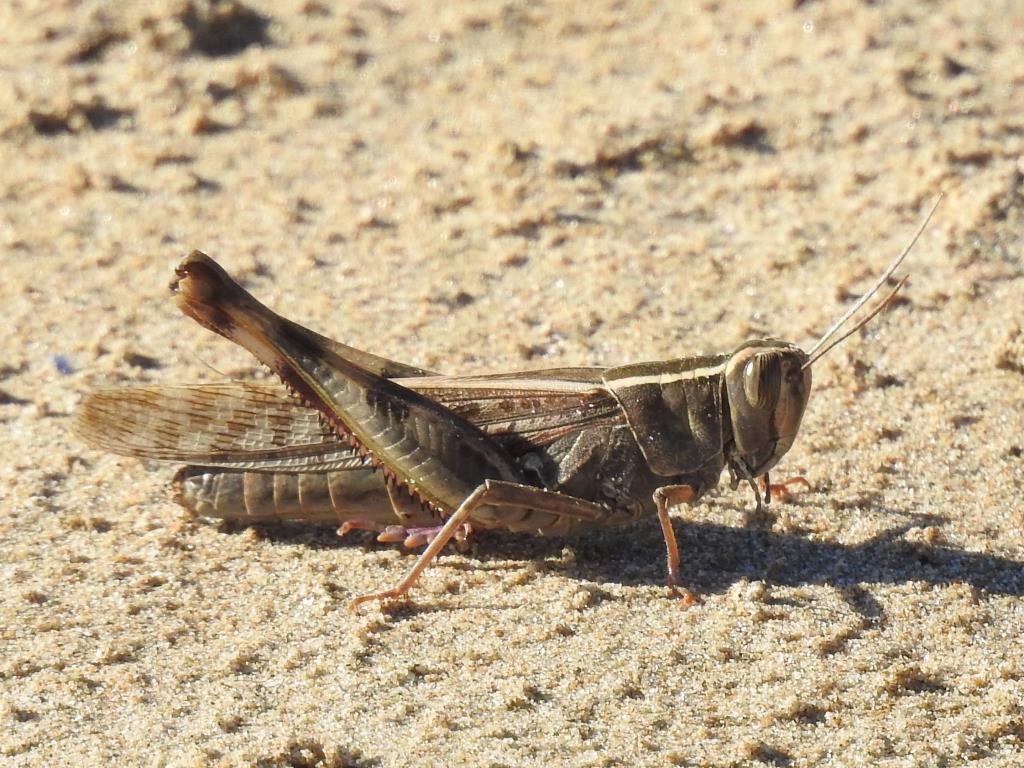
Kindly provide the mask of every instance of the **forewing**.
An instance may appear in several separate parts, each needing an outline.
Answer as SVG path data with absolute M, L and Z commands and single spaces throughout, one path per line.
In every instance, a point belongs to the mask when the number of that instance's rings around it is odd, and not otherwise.
M 625 423 L 617 401 L 600 383 L 600 369 L 584 369 L 580 368 L 512 374 L 456 378 L 440 377 L 409 380 L 405 383 L 462 416 L 518 453 L 532 446 L 543 447 L 568 434 L 593 427 Z
M 90 393 L 74 415 L 73 430 L 90 445 L 122 455 L 161 460 L 179 461 L 200 466 L 266 471 L 326 471 L 360 468 L 365 464 L 319 417 L 317 412 L 293 400 L 279 385 L 227 383 L 221 384 L 154 386 L 103 389 Z
M 212 384 L 149 386 L 101 389 L 89 394 L 74 415 L 73 429 L 84 441 L 97 448 L 122 455 L 211 467 L 265 471 L 335 471 L 365 467 L 363 460 L 314 411 L 296 400 L 278 384 L 216 383 Z M 599 385 L 601 369 L 561 369 L 554 371 L 457 378 L 436 376 L 400 379 L 400 383 L 436 400 L 519 453 L 535 446 L 545 446 L 570 433 L 598 425 L 624 423 L 616 400 Z

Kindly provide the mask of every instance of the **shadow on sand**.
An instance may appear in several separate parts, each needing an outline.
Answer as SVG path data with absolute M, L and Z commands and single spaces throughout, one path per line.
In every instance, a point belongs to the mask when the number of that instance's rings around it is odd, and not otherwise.
M 1005 557 L 906 540 L 905 533 L 927 525 L 942 526 L 943 518 L 917 517 L 862 543 L 851 545 L 828 541 L 815 541 L 801 533 L 777 533 L 769 530 L 676 520 L 675 526 L 682 554 L 684 585 L 703 595 L 723 592 L 739 581 L 762 581 L 767 584 L 789 586 L 826 584 L 843 590 L 863 584 L 892 584 L 918 582 L 934 585 L 965 584 L 992 594 L 1024 596 L 1024 562 Z M 571 539 L 545 538 L 487 532 L 473 535 L 469 557 L 478 559 L 480 569 L 494 568 L 496 559 L 508 568 L 511 561 L 548 561 L 552 569 L 581 580 L 626 585 L 652 585 L 664 582 L 664 546 L 657 523 L 653 519 L 623 528 L 598 531 Z M 340 539 L 329 529 L 287 525 L 261 525 L 258 530 L 271 541 L 329 549 L 355 546 L 388 547 L 373 541 L 371 534 L 356 534 Z M 570 545 L 576 554 L 572 564 L 561 563 L 561 551 Z M 231 526 L 223 529 L 234 532 L 243 528 Z

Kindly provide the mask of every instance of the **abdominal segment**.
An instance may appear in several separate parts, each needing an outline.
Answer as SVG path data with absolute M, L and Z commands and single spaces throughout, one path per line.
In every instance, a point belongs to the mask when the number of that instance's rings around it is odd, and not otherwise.
M 300 473 L 242 471 L 186 466 L 179 471 L 173 481 L 174 498 L 185 508 L 200 516 L 251 522 L 290 521 L 330 524 L 340 524 L 354 520 L 385 525 L 429 525 L 437 519 L 415 505 L 403 504 L 398 512 L 390 499 L 383 474 L 371 469 Z

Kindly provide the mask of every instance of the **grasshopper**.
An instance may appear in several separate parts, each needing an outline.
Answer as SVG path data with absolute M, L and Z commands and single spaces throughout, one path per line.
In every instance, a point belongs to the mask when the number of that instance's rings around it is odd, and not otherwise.
M 743 481 L 754 491 L 757 513 L 772 499 L 769 473 L 794 443 L 811 391 L 811 365 L 874 317 L 904 285 L 904 277 L 865 318 L 833 341 L 833 337 L 889 280 L 921 235 L 938 204 L 938 199 L 912 239 L 874 284 L 806 353 L 798 345 L 771 338 L 748 341 L 729 353 L 610 367 L 578 367 L 470 376 L 445 376 L 359 350 L 317 334 L 273 312 L 241 287 L 211 258 L 196 250 L 181 262 L 171 285 L 179 309 L 198 323 L 247 349 L 285 384 L 231 383 L 103 389 L 89 394 L 75 415 L 74 430 L 90 445 L 128 456 L 185 462 L 172 483 L 178 502 L 197 515 L 254 522 L 283 520 L 340 524 L 339 535 L 355 529 L 376 531 L 379 539 L 426 547 L 405 577 L 391 589 L 356 597 L 349 606 L 403 596 L 448 542 L 478 528 L 561 536 L 657 515 L 665 542 L 669 585 L 680 584 L 680 555 L 669 513 L 671 506 L 699 501 L 728 469 L 733 491 Z

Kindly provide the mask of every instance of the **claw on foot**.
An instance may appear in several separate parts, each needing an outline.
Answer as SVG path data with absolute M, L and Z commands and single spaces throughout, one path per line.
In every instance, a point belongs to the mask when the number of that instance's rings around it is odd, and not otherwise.
M 365 530 L 378 532 L 382 532 L 386 527 L 381 524 L 366 520 L 355 519 L 344 522 L 337 530 L 337 536 L 342 537 L 354 530 Z
M 701 603 L 700 597 L 689 589 L 681 585 L 678 575 L 670 573 L 666 579 L 666 585 L 669 589 L 672 596 L 681 600 L 684 607 L 688 608 Z
M 423 547 L 427 545 L 433 537 L 425 532 L 414 529 L 408 534 L 403 541 L 403 546 L 408 549 L 414 549 Z
M 778 482 L 765 482 L 765 476 L 762 476 L 760 483 L 763 491 L 765 491 L 767 496 L 773 497 L 784 503 L 790 499 L 794 492 L 791 486 L 800 485 L 807 491 L 812 491 L 813 487 L 808 479 L 803 476 L 794 476 Z
M 350 601 L 347 607 L 350 612 L 356 612 L 360 606 L 366 603 L 374 601 L 381 603 L 387 600 L 396 599 L 403 596 L 407 590 L 396 589 L 392 589 L 386 591 L 361 595 L 354 598 Z
M 405 541 L 409 534 L 406 528 L 396 525 L 389 525 L 383 528 L 377 537 L 377 542 L 388 543 L 397 543 Z
M 688 608 L 702 603 L 701 597 L 687 588 L 676 585 L 670 585 L 672 596 L 680 600 L 684 608 Z

